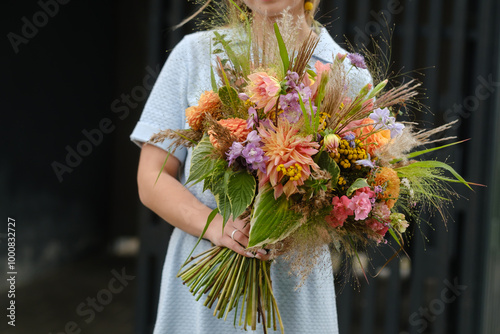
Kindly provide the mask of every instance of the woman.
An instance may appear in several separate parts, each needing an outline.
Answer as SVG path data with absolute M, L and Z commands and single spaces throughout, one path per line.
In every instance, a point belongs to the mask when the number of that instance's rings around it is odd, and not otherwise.
M 142 147 L 138 171 L 138 186 L 142 203 L 175 227 L 170 241 L 163 272 L 159 305 L 154 334 L 173 333 L 234 333 L 242 330 L 233 326 L 233 318 L 230 314 L 227 321 L 215 318 L 212 311 L 196 300 L 176 275 L 180 267 L 194 246 L 205 225 L 208 216 L 216 204 L 212 194 L 203 191 L 203 186 L 199 184 L 187 188 L 183 186 L 189 171 L 191 152 L 180 147 L 168 160 L 156 184 L 156 179 L 167 154 L 166 149 L 170 142 L 155 145 L 145 144 L 154 134 L 164 129 L 187 128 L 184 112 L 187 107 L 196 105 L 201 92 L 211 89 L 210 76 L 210 41 L 213 36 L 212 32 L 199 32 L 186 36 L 172 51 L 152 91 L 139 122 L 131 135 L 131 139 Z M 288 264 L 278 258 L 272 268 L 273 288 L 287 333 L 338 333 L 333 276 L 331 270 L 319 268 L 309 276 L 305 284 L 295 291 L 300 279 L 289 275 Z M 312 28 L 312 16 L 320 0 L 314 2 L 301 0 L 243 0 L 245 4 L 252 13 L 254 28 L 263 27 L 278 18 L 286 8 L 300 26 L 299 43 L 308 36 Z M 244 251 L 248 241 L 249 226 L 240 220 L 228 221 L 222 233 L 222 216 L 217 216 L 210 225 L 196 252 L 200 252 L 211 247 L 211 243 L 229 248 L 245 256 L 268 260 L 269 256 L 262 250 L 254 254 Z M 331 62 L 334 54 L 346 52 L 335 43 L 323 27 L 315 32 L 321 38 L 311 61 Z M 352 89 L 357 91 L 371 80 L 368 72 L 355 69 L 349 72 Z M 325 266 L 330 262 L 329 253 L 325 251 Z M 311 3 L 314 7 L 309 15 Z

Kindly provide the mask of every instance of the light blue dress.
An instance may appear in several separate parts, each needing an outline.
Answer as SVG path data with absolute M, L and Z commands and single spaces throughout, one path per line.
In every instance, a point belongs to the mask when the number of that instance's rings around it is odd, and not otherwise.
M 213 36 L 213 32 L 198 32 L 186 36 L 172 51 L 160 74 L 148 100 L 142 115 L 131 136 L 131 140 L 139 144 L 148 141 L 153 134 L 165 129 L 187 128 L 184 110 L 190 106 L 197 105 L 201 93 L 211 89 L 210 76 L 210 41 Z M 272 266 L 271 275 L 274 291 L 283 320 L 286 333 L 307 334 L 334 334 L 338 332 L 335 292 L 329 252 L 325 249 L 323 261 L 298 290 L 299 278 L 289 274 L 290 269 L 286 262 L 279 259 Z M 233 327 L 232 313 L 225 322 L 213 316 L 213 310 L 206 308 L 201 300 L 197 302 L 188 289 L 176 275 L 180 267 L 196 243 L 197 239 L 179 229 L 175 228 L 170 240 L 162 275 L 160 298 L 154 334 L 182 334 L 211 333 L 215 334 L 244 333 L 243 329 Z M 319 43 L 312 60 L 312 64 L 318 60 L 324 63 L 331 63 L 333 55 L 346 52 L 331 38 L 326 29 L 322 29 Z M 353 68 L 349 71 L 351 91 L 357 91 L 372 79 L 367 71 Z M 210 208 L 215 208 L 216 204 L 212 193 L 202 191 L 202 185 L 198 184 L 189 188 L 196 197 Z M 191 151 L 180 147 L 174 154 L 183 164 L 184 170 L 181 176 L 182 183 L 187 178 L 191 157 Z M 194 254 L 201 252 L 211 247 L 210 242 L 203 239 Z M 167 141 L 157 145 L 165 150 L 170 143 Z M 264 333 L 259 326 L 257 331 L 250 333 Z

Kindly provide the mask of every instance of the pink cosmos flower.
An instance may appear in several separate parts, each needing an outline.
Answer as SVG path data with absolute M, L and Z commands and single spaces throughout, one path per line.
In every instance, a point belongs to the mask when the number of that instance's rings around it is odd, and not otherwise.
M 326 221 L 333 227 L 343 226 L 345 221 L 349 215 L 353 215 L 354 211 L 348 207 L 351 201 L 348 197 L 344 196 L 340 198 L 337 196 L 333 198 L 332 203 L 334 207 L 330 215 L 326 217 Z
M 267 113 L 275 106 L 278 99 L 281 88 L 280 82 L 275 78 L 271 76 L 264 72 L 258 72 L 247 76 L 250 81 L 248 88 L 248 93 L 250 101 L 257 104 L 257 108 L 264 108 L 264 112 Z
M 355 220 L 363 220 L 367 218 L 372 208 L 372 206 L 369 195 L 365 192 L 361 192 L 356 195 L 352 197 L 350 204 L 349 203 L 348 208 L 354 211 L 355 216 Z

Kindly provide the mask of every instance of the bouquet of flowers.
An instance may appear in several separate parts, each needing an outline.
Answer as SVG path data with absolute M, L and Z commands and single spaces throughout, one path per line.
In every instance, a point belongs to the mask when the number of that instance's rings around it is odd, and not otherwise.
M 434 160 L 416 161 L 417 156 L 454 144 L 418 151 L 413 149 L 435 142 L 430 136 L 448 129 L 449 124 L 430 130 L 418 130 L 414 124 L 396 122 L 399 107 L 412 102 L 417 93 L 418 82 L 413 81 L 397 86 L 391 85 L 387 79 L 367 84 L 358 92 L 350 93 L 348 72 L 367 68 L 364 57 L 354 53 L 333 55 L 331 64 L 317 63 L 310 67 L 310 60 L 319 39 L 312 34 L 297 50 L 292 50 L 293 35 L 283 22 L 277 24 L 264 49 L 255 49 L 248 17 L 243 33 L 247 43 L 236 45 L 228 35 L 214 30 L 216 63 L 212 68 L 212 90 L 202 93 L 198 105 L 186 108 L 186 118 L 190 128 L 185 130 L 166 130 L 152 137 L 153 142 L 175 138 L 173 149 L 180 145 L 193 148 L 188 184 L 203 182 L 203 186 L 214 194 L 218 206 L 208 218 L 207 227 L 218 212 L 226 224 L 230 217 L 246 219 L 250 225 L 248 251 L 264 248 L 272 253 L 289 254 L 304 252 L 296 267 L 305 275 L 315 259 L 311 250 L 333 244 L 333 250 L 356 259 L 359 252 L 368 246 L 384 244 L 390 237 L 402 248 L 403 234 L 409 225 L 407 216 L 414 214 L 412 208 L 420 203 L 440 211 L 452 193 L 446 185 L 450 182 L 468 183 L 448 165 Z M 284 329 L 272 288 L 270 262 L 244 257 L 226 248 L 214 247 L 203 253 L 189 258 L 179 274 L 197 300 L 206 295 L 204 305 L 210 308 L 215 305 L 214 315 L 225 319 L 234 308 L 234 323 L 254 329 L 259 321 L 265 328 Z

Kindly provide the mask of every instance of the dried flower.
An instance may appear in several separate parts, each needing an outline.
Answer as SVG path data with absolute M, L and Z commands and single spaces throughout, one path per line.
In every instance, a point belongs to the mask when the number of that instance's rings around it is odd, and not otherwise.
M 247 129 L 247 124 L 245 120 L 238 118 L 231 118 L 227 119 L 219 120 L 218 123 L 226 128 L 230 131 L 232 135 L 236 137 L 238 142 L 242 142 L 246 140 L 247 135 L 251 132 L 251 129 Z M 219 144 L 215 134 L 211 129 L 208 133 L 210 137 L 210 141 L 215 148 L 219 148 Z

